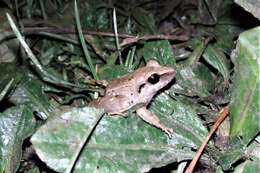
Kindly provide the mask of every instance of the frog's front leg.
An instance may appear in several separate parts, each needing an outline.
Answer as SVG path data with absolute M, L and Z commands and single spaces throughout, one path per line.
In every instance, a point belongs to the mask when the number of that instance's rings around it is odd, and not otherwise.
M 152 125 L 153 125 L 158 128 L 162 130 L 163 130 L 170 138 L 173 131 L 172 129 L 167 127 L 161 123 L 159 119 L 155 114 L 151 112 L 147 109 L 145 108 L 147 107 L 142 107 L 136 110 L 136 111 L 138 115 L 139 116 L 145 121 Z

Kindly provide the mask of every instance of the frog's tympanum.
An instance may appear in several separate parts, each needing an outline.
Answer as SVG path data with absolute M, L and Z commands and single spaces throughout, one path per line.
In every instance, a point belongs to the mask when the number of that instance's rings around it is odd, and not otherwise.
M 170 67 L 162 66 L 157 62 L 151 59 L 146 66 L 142 67 L 131 73 L 125 76 L 108 81 L 104 96 L 97 99 L 91 102 L 89 106 L 92 106 L 98 108 L 102 108 L 110 115 L 114 115 L 119 114 L 123 115 L 125 113 L 129 110 L 136 110 L 137 115 L 141 117 L 145 121 L 149 123 L 162 130 L 170 136 L 172 129 L 167 127 L 161 123 L 158 117 L 153 113 L 149 111 L 146 107 L 152 99 L 155 94 L 164 87 L 172 81 L 175 76 L 175 70 Z

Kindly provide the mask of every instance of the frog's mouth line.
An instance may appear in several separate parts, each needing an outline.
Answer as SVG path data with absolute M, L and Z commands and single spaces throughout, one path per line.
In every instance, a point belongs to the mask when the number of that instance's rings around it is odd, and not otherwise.
M 169 72 L 162 75 L 161 77 L 163 80 L 167 80 L 168 81 L 168 85 L 167 83 L 161 90 L 160 88 L 160 91 L 169 89 L 176 81 L 175 75 L 176 77 L 175 73 L 176 75 L 176 71 L 172 71 L 174 72 Z

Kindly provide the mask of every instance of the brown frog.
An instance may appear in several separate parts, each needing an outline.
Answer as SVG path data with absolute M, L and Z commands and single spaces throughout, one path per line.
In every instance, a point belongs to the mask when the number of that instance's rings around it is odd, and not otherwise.
M 130 109 L 136 110 L 137 115 L 142 119 L 152 125 L 164 131 L 168 135 L 170 136 L 172 132 L 172 129 L 167 127 L 161 123 L 158 117 L 153 113 L 149 111 L 146 107 L 152 99 L 155 94 L 161 89 L 171 82 L 175 76 L 175 70 L 170 67 L 162 66 L 156 61 L 150 60 L 146 66 L 142 67 L 131 73 L 125 76 L 108 81 L 104 96 L 93 101 L 88 105 L 98 108 L 102 108 L 110 115 L 114 115 L 119 114 L 123 115 L 125 113 Z

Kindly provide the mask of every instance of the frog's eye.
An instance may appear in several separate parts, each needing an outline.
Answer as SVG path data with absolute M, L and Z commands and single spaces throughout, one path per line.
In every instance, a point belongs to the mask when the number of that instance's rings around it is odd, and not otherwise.
M 160 79 L 160 75 L 156 73 L 152 74 L 148 79 L 148 82 L 152 84 L 154 84 L 158 83 Z

